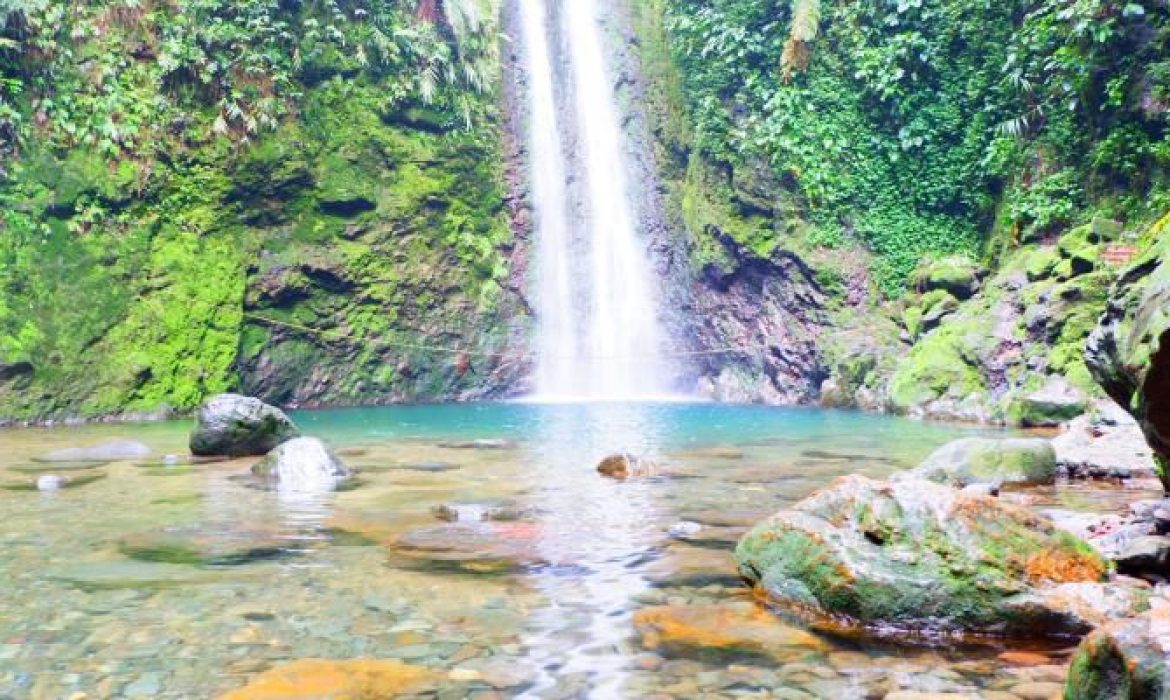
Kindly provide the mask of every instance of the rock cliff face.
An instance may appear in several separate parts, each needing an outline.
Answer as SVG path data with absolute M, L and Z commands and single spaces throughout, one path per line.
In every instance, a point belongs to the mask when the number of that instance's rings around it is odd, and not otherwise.
M 1153 449 L 1163 463 L 1163 482 L 1170 486 L 1164 467 L 1170 456 L 1170 256 L 1170 239 L 1166 238 L 1170 220 L 1164 220 L 1149 231 L 1147 237 L 1154 245 L 1121 275 L 1112 291 L 1107 309 L 1091 336 L 1087 346 L 1087 363 L 1093 375 L 1110 396 L 1135 416 Z

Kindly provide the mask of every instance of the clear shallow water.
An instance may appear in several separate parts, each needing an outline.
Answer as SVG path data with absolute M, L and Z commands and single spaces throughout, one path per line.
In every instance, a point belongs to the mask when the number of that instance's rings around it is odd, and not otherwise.
M 422 697 L 704 697 L 878 697 L 900 688 L 974 693 L 1060 679 L 1058 665 L 1013 668 L 986 654 L 954 657 L 932 651 L 860 646 L 816 637 L 772 655 L 680 646 L 652 648 L 630 619 L 640 610 L 665 605 L 741 611 L 751 598 L 735 577 L 730 548 L 748 525 L 848 472 L 881 476 L 912 465 L 947 440 L 981 431 L 843 412 L 715 405 L 489 405 L 347 409 L 294 413 L 304 432 L 329 440 L 362 475 L 354 489 L 321 496 L 266 492 L 244 477 L 253 459 L 191 466 L 159 466 L 162 455 L 185 452 L 187 422 L 0 431 L 0 485 L 19 487 L 43 472 L 104 477 L 57 493 L 0 489 L 0 698 L 211 697 L 242 685 L 271 666 L 306 657 L 399 659 L 436 670 L 437 679 Z M 118 462 L 71 472 L 32 460 L 50 450 L 117 438 L 143 441 L 157 454 L 144 462 Z M 658 477 L 618 484 L 597 476 L 594 466 L 603 455 L 624 450 L 647 456 L 661 465 Z M 212 558 L 210 564 L 175 563 L 174 542 Z M 493 507 L 502 520 L 449 522 L 451 512 L 474 517 Z

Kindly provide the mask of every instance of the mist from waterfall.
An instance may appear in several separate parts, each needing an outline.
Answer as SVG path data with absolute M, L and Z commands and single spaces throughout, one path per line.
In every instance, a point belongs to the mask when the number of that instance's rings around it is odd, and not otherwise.
M 519 0 L 529 107 L 529 148 L 535 220 L 537 265 L 535 303 L 538 316 L 537 362 L 535 387 L 537 400 L 626 400 L 669 396 L 671 373 L 665 355 L 650 260 L 636 229 L 614 86 L 603 50 L 597 3 L 592 0 L 573 0 L 559 5 L 559 17 L 550 12 L 549 0 Z

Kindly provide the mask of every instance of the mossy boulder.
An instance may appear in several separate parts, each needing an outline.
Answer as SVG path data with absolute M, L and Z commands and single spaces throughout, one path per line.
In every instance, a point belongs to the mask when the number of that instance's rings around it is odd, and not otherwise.
M 1049 278 L 1053 275 L 1055 269 L 1061 258 L 1056 250 L 1049 247 L 1043 247 L 1033 250 L 1025 262 L 1025 271 L 1028 281 L 1034 282 Z
M 1083 640 L 1072 658 L 1064 696 L 1065 700 L 1166 700 L 1170 693 L 1170 613 L 1163 604 L 1138 617 L 1111 622 L 1094 631 Z
M 890 400 L 897 411 L 910 414 L 929 413 L 929 403 L 942 399 L 961 401 L 971 396 L 985 394 L 987 387 L 986 378 L 977 365 L 981 358 L 990 356 L 995 343 L 993 328 L 989 319 L 955 317 L 916 344 L 906 359 L 898 366 L 890 385 Z
M 917 288 L 925 292 L 943 290 L 962 300 L 970 298 L 978 289 L 980 280 L 986 275 L 986 271 L 973 261 L 963 256 L 951 256 L 938 260 L 926 262 L 915 271 L 914 281 Z
M 190 437 L 190 451 L 196 455 L 220 455 L 237 456 L 265 454 L 282 443 L 301 435 L 293 423 L 280 409 L 267 405 L 258 399 L 235 394 L 221 394 L 213 397 L 203 404 L 196 415 L 196 426 Z
M 1052 377 L 1040 390 L 1029 393 L 1017 399 L 1009 412 L 1013 418 L 1013 422 L 1026 427 L 1055 427 L 1084 413 L 1088 407 L 1088 401 L 1086 395 L 1061 377 Z
M 1038 438 L 993 439 L 989 438 L 965 438 L 948 443 L 929 456 L 919 467 L 907 474 L 912 477 L 961 488 L 973 484 L 1051 484 L 1056 478 L 1056 455 L 1050 440 Z
M 1086 363 L 1093 377 L 1109 395 L 1136 418 L 1152 448 L 1163 463 L 1170 458 L 1170 239 L 1164 238 L 1145 253 L 1121 275 L 1113 289 L 1105 312 L 1086 343 Z M 1163 469 L 1163 483 L 1170 486 L 1170 480 Z
M 1088 631 L 1098 620 L 1080 608 L 1082 602 L 1104 592 L 1096 588 L 1108 572 L 1108 564 L 1085 543 L 1056 529 L 1048 518 L 999 501 L 915 478 L 885 482 L 851 475 L 761 523 L 741 539 L 736 550 L 740 574 L 776 603 L 821 619 L 874 630 L 888 629 L 925 632 L 975 632 L 1025 636 L 1076 634 Z M 1069 595 L 1069 586 L 1089 586 L 1088 595 Z

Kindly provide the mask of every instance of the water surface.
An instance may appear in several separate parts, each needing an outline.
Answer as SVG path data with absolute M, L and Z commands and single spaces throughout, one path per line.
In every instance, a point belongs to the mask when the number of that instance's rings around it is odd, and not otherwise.
M 845 412 L 715 405 L 559 405 L 487 404 L 348 409 L 293 413 L 304 432 L 330 441 L 361 474 L 354 488 L 322 496 L 266 491 L 246 477 L 252 459 L 194 465 L 162 463 L 164 455 L 185 453 L 186 422 L 0 431 L 0 549 L 0 698 L 210 697 L 239 686 L 274 665 L 302 658 L 392 658 L 435 669 L 441 681 L 421 696 L 562 698 L 876 697 L 898 688 L 973 693 L 1059 679 L 1058 665 L 1014 668 L 987 657 L 855 645 L 825 638 L 780 657 L 695 648 L 665 648 L 639 635 L 630 617 L 654 606 L 744 606 L 752 600 L 735 575 L 731 547 L 748 525 L 847 473 L 883 476 L 915 463 L 947 440 L 984 431 Z M 118 438 L 142 441 L 156 453 L 149 459 L 94 466 L 44 464 L 34 459 L 50 450 Z M 601 478 L 594 469 L 599 458 L 617 451 L 637 452 L 660 465 L 655 478 L 619 483 Z M 53 493 L 17 489 L 44 473 L 101 476 L 87 484 Z M 218 557 L 193 563 L 159 544 L 189 544 Z

